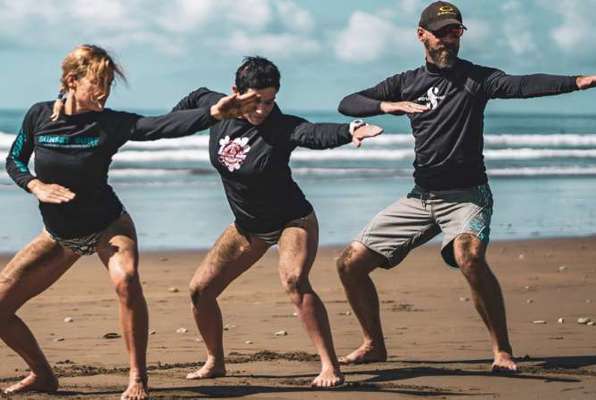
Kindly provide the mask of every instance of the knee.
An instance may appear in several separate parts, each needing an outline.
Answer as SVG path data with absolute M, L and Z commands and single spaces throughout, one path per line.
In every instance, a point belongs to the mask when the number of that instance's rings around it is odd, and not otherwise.
M 336 268 L 341 280 L 344 282 L 353 280 L 358 279 L 361 270 L 358 266 L 354 258 L 356 251 L 352 245 L 351 245 L 343 251 L 336 261 Z
M 197 306 L 202 302 L 210 298 L 214 298 L 213 294 L 208 285 L 198 281 L 192 280 L 189 286 L 189 292 L 191 300 L 193 305 Z
M 120 275 L 114 280 L 114 284 L 115 288 L 117 294 L 120 299 L 129 303 L 139 296 L 142 296 L 142 290 L 140 282 L 139 275 L 135 272 L 125 272 Z
M 484 256 L 477 254 L 467 254 L 456 258 L 459 267 L 463 274 L 467 277 L 474 277 L 481 273 L 485 272 L 488 268 Z
M 311 290 L 309 283 L 307 278 L 303 278 L 299 276 L 295 275 L 289 275 L 283 277 L 281 281 L 283 289 L 288 295 L 293 303 L 300 303 L 304 294 Z

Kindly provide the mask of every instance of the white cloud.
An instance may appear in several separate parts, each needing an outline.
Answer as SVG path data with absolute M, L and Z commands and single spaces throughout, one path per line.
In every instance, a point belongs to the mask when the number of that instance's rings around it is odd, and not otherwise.
M 315 21 L 310 12 L 299 6 L 297 2 L 289 0 L 178 0 L 167 2 L 156 0 L 71 0 L 67 1 L 51 0 L 44 1 L 28 0 L 0 0 L 0 41 L 35 47 L 64 47 L 65 41 L 72 40 L 72 45 L 82 42 L 91 42 L 122 50 L 135 46 L 150 45 L 166 55 L 183 55 L 189 51 L 216 46 L 216 51 L 262 51 L 273 57 L 318 52 L 321 45 L 313 36 Z
M 320 51 L 321 47 L 319 43 L 315 40 L 303 37 L 299 35 L 291 33 L 274 34 L 268 33 L 259 33 L 253 34 L 240 31 L 235 31 L 227 40 L 227 48 L 232 51 L 244 55 L 258 54 L 267 56 L 284 58 L 296 55 L 312 54 Z
M 518 56 L 527 56 L 536 52 L 537 48 L 533 35 L 529 27 L 531 22 L 524 13 L 525 8 L 518 0 L 505 2 L 502 6 L 502 10 L 505 15 L 502 31 L 505 37 L 507 45 Z
M 392 52 L 399 49 L 408 52 L 415 47 L 417 41 L 415 35 L 415 31 L 394 25 L 391 21 L 382 17 L 360 11 L 356 11 L 351 16 L 347 28 L 339 33 L 337 37 L 337 41 L 334 47 L 337 57 L 347 62 L 360 63 L 373 61 L 388 53 Z
M 586 51 L 585 44 L 596 42 L 596 34 L 594 31 L 592 13 L 585 10 L 596 10 L 596 0 L 584 0 L 580 1 L 574 0 L 564 0 L 553 3 L 541 1 L 542 6 L 550 11 L 554 11 L 562 17 L 562 23 L 550 30 L 550 36 L 561 50 L 570 53 L 579 53 Z

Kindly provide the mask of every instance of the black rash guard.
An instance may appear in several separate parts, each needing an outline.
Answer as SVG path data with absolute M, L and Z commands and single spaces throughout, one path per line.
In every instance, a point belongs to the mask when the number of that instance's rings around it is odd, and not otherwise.
M 256 126 L 241 118 L 223 120 L 210 128 L 209 150 L 211 163 L 220 174 L 228 201 L 235 217 L 235 223 L 243 230 L 253 233 L 265 233 L 281 229 L 288 221 L 308 215 L 313 208 L 292 178 L 289 163 L 291 153 L 297 146 L 315 149 L 333 148 L 348 143 L 352 140 L 348 124 L 312 123 L 296 116 L 284 115 L 276 105 L 263 124 Z M 213 105 L 225 95 L 202 88 L 191 93 L 179 102 L 174 109 L 207 108 Z
M 346 97 L 340 103 L 338 110 L 345 115 L 360 117 L 384 114 L 380 109 L 381 102 L 411 101 L 430 106 L 430 111 L 409 115 L 415 142 L 414 176 L 416 184 L 427 190 L 446 190 L 473 187 L 487 182 L 483 157 L 483 127 L 484 111 L 489 98 L 525 98 L 560 94 L 577 90 L 576 77 L 539 74 L 523 76 L 510 76 L 499 70 L 476 65 L 464 60 L 458 60 L 454 68 L 440 69 L 431 64 L 390 77 L 373 87 Z
M 182 111 L 157 117 L 143 117 L 136 114 L 105 109 L 100 112 L 87 112 L 71 115 L 64 115 L 56 121 L 50 121 L 53 102 L 42 102 L 32 106 L 26 114 L 20 131 L 11 148 L 6 161 L 6 169 L 11 178 L 26 191 L 28 182 L 37 178 L 43 182 L 62 185 L 75 193 L 75 198 L 69 202 L 57 204 L 39 202 L 39 207 L 47 230 L 54 235 L 66 239 L 79 237 L 102 231 L 121 215 L 123 206 L 108 183 L 108 171 L 113 156 L 127 140 L 143 141 L 184 136 L 207 128 L 217 120 L 212 119 L 208 109 Z M 35 177 L 29 172 L 28 163 L 33 151 L 35 155 Z

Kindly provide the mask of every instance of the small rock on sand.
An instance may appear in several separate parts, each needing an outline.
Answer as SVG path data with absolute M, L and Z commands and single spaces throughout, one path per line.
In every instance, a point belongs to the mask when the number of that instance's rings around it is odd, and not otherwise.
M 121 337 L 121 335 L 115 332 L 110 332 L 103 335 L 104 340 L 105 339 L 116 339 Z
M 167 290 L 171 293 L 178 293 L 179 291 L 179 289 L 175 287 L 171 287 Z
M 251 344 L 254 343 L 250 340 L 247 340 L 243 343 L 247 344 Z
M 596 322 L 592 321 L 590 321 L 585 325 L 589 326 L 593 326 L 596 325 Z
M 528 304 L 530 304 L 534 302 L 534 300 L 532 299 L 527 299 L 526 302 Z
M 558 318 L 557 322 L 560 324 L 563 324 L 565 321 L 565 319 L 563 318 Z
M 60 342 L 64 341 L 64 338 L 60 337 L 56 338 L 52 341 L 56 342 Z
M 586 317 L 581 317 L 577 319 L 577 323 L 587 325 L 590 321 L 591 323 L 591 319 Z
M 151 330 L 149 333 L 149 335 L 155 335 L 157 332 L 155 330 Z
M 568 268 L 569 267 L 562 265 L 564 266 L 559 266 L 558 270 L 560 271 L 558 272 L 562 272 L 567 270 Z
M 232 324 L 226 324 L 223 329 L 225 330 L 223 331 L 227 331 L 231 329 L 236 328 L 236 325 Z
M 64 317 L 64 322 L 67 323 L 71 323 L 75 320 L 71 317 L 66 317 L 65 319 Z
M 467 297 L 461 297 L 460 296 L 459 301 L 464 302 L 468 302 L 470 299 Z
M 546 321 L 542 320 L 535 320 L 531 323 L 536 324 L 546 324 Z
M 183 327 L 179 328 L 176 331 L 176 333 L 183 334 L 187 333 L 189 331 L 185 328 L 181 328 Z
M 286 336 L 288 335 L 287 331 L 283 330 L 282 330 L 275 332 L 274 335 L 277 336 Z

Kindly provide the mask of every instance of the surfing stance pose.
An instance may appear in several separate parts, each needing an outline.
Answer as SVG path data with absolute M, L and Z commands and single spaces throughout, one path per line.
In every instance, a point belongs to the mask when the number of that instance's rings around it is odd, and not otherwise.
M 220 174 L 226 195 L 235 218 L 215 243 L 197 270 L 190 284 L 193 315 L 207 348 L 207 359 L 205 365 L 195 372 L 188 374 L 187 379 L 211 378 L 225 375 L 222 317 L 217 298 L 230 283 L 257 262 L 270 246 L 277 244 L 279 248 L 279 273 L 281 281 L 320 356 L 322 367 L 320 374 L 313 380 L 312 385 L 322 387 L 336 386 L 344 381 L 334 349 L 326 309 L 309 282 L 309 272 L 316 255 L 318 244 L 318 224 L 313 208 L 292 178 L 289 163 L 291 153 L 297 147 L 316 149 L 332 148 L 352 142 L 358 145 L 363 139 L 381 134 L 380 128 L 355 121 L 350 124 L 312 123 L 298 117 L 284 114 L 274 101 L 280 87 L 280 75 L 276 66 L 268 60 L 260 57 L 248 57 L 237 70 L 233 92 L 240 95 L 254 93 L 260 96 L 256 109 L 237 118 L 219 122 L 210 129 L 209 151 L 211 163 Z M 173 110 L 180 110 L 209 107 L 222 99 L 223 94 L 201 88 L 189 94 Z
M 559 94 L 596 86 L 596 76 L 585 77 L 543 75 L 510 76 L 499 70 L 476 65 L 457 57 L 461 38 L 465 30 L 460 11 L 450 3 L 439 1 L 429 5 L 422 13 L 417 31 L 418 40 L 424 45 L 427 63 L 419 68 L 392 76 L 375 86 L 345 97 L 338 106 L 342 114 L 359 117 L 383 114 L 408 115 L 415 139 L 414 188 L 407 195 L 376 215 L 353 242 L 345 249 L 337 262 L 338 271 L 349 301 L 362 328 L 363 344 L 341 360 L 345 363 L 359 363 L 386 360 L 387 354 L 381 325 L 378 294 L 369 274 L 378 267 L 389 269 L 398 265 L 410 251 L 442 232 L 444 236 L 441 254 L 448 266 L 460 269 L 470 285 L 474 304 L 489 331 L 494 357 L 493 370 L 516 371 L 508 335 L 504 303 L 499 283 L 487 264 L 485 253 L 488 244 L 493 203 L 483 160 L 483 114 L 488 100 L 495 98 L 524 98 Z
M 37 103 L 30 108 L 25 117 L 21 129 L 8 154 L 6 169 L 11 178 L 22 188 L 37 197 L 45 228 L 35 239 L 16 254 L 0 273 L 0 338 L 26 362 L 31 372 L 21 381 L 4 390 L 5 395 L 31 391 L 54 392 L 58 389 L 58 380 L 32 333 L 16 313 L 25 302 L 46 290 L 82 256 L 97 253 L 109 274 L 120 301 L 120 322 L 130 361 L 129 384 L 121 399 L 144 399 L 148 397 L 146 360 L 148 312 L 139 278 L 137 240 L 133 221 L 107 181 L 111 158 L 127 140 L 145 141 L 186 135 L 206 128 L 223 117 L 234 117 L 255 108 L 257 95 L 221 97 L 208 108 L 175 112 L 160 117 L 145 117 L 135 114 L 110 110 L 105 107 L 114 77 L 125 78 L 120 68 L 106 51 L 94 45 L 81 45 L 68 54 L 62 64 L 61 90 L 64 100 Z M 35 156 L 35 176 L 29 171 L 28 163 L 33 152 Z

